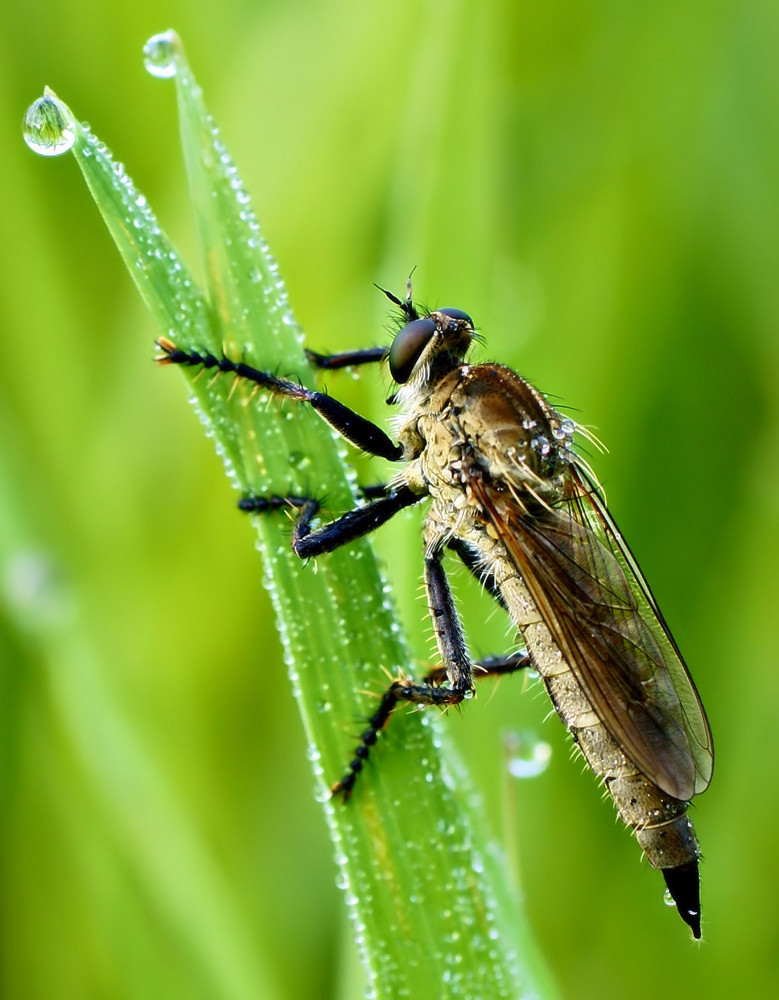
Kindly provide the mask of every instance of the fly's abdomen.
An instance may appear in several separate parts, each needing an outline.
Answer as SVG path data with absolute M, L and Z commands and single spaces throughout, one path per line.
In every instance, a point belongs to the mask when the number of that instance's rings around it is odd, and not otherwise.
M 697 863 L 699 848 L 692 824 L 686 814 L 688 803 L 667 795 L 635 767 L 604 726 L 556 645 L 546 625 L 539 620 L 522 628 L 523 636 L 532 660 L 542 676 L 556 711 L 569 730 L 591 769 L 605 784 L 624 823 L 633 830 L 648 860 L 653 867 L 664 869 L 681 867 Z
M 693 826 L 687 815 L 688 803 L 673 798 L 664 793 L 629 762 L 601 723 L 581 729 L 571 727 L 572 735 L 592 770 L 603 779 L 622 820 L 635 831 L 638 841 L 651 865 L 656 868 L 675 868 L 696 862 L 699 856 L 699 849 Z
M 592 770 L 604 783 L 622 820 L 634 833 L 649 863 L 662 871 L 667 886 L 680 914 L 692 929 L 695 938 L 700 938 L 699 847 L 693 826 L 687 815 L 688 802 L 674 797 L 665 792 L 637 767 L 605 726 L 539 613 L 526 582 L 509 561 L 502 558 L 499 545 L 495 545 L 487 563 L 514 622 L 521 633 L 532 662 L 542 677 L 555 709 Z

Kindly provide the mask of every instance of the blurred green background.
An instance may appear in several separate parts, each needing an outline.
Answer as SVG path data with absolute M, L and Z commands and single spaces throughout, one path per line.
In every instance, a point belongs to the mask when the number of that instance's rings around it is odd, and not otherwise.
M 7 11 L 0 41 L 0 108 L 3 136 L 0 410 L 0 743 L 1 987 L 7 997 L 359 997 L 362 983 L 271 615 L 251 532 L 175 376 L 151 365 L 153 329 L 72 161 L 36 158 L 21 141 L 22 113 L 48 83 L 111 146 L 194 266 L 193 234 L 177 141 L 173 88 L 142 71 L 141 46 L 153 32 L 176 27 L 243 176 L 312 347 L 328 350 L 387 342 L 386 304 L 371 282 L 401 290 L 412 265 L 421 300 L 467 309 L 487 339 L 481 356 L 510 363 L 595 428 L 611 452 L 595 461 L 612 507 L 686 654 L 712 721 L 718 756 L 713 787 L 692 812 L 703 847 L 704 944 L 698 948 L 662 899 L 662 884 L 567 748 L 563 731 L 534 687 L 509 678 L 448 720 L 497 836 L 520 871 L 527 908 L 565 997 L 655 997 L 658 990 L 712 997 L 771 995 L 779 968 L 776 829 L 779 822 L 774 737 L 779 688 L 776 654 L 778 352 L 779 7 L 758 3 L 546 4 L 278 2 L 32 5 Z M 375 538 L 420 663 L 432 656 L 420 588 L 419 517 L 408 513 Z M 467 578 L 455 576 L 475 653 L 500 652 L 513 639 Z M 552 762 L 542 777 L 517 783 L 505 773 L 505 732 L 520 732 L 553 744 Z M 333 374 L 328 388 L 381 421 L 386 384 L 370 371 L 359 381 Z M 386 473 L 360 462 L 360 476 L 374 482 Z

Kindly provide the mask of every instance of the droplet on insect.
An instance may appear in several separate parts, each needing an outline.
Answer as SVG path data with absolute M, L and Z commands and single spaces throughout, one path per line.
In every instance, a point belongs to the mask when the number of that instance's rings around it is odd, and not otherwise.
M 663 900 L 666 906 L 671 907 L 675 907 L 676 903 L 669 889 L 665 888 L 663 895 Z
M 176 32 L 169 30 L 152 36 L 146 43 L 143 50 L 145 68 L 151 75 L 161 78 L 169 78 L 175 75 L 177 71 L 177 53 L 180 48 L 180 42 Z
M 547 438 L 543 435 L 536 435 L 531 441 L 531 448 L 535 451 L 539 452 L 542 456 L 547 456 L 551 450 L 551 446 Z
M 526 731 L 517 731 L 506 734 L 505 743 L 507 754 L 507 767 L 509 772 L 513 777 L 522 779 L 537 777 L 547 769 L 552 753 L 551 746 L 547 743 L 536 738 L 534 734 Z
M 24 139 L 33 152 L 45 156 L 58 156 L 71 149 L 76 138 L 75 124 L 71 112 L 47 86 L 44 91 L 44 96 L 35 101 L 26 112 L 23 130 Z

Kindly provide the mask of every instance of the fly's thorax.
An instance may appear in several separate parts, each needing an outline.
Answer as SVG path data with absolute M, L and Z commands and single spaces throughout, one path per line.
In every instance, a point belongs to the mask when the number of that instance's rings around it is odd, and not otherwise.
M 564 498 L 569 459 L 561 428 L 563 421 L 538 392 L 522 378 L 503 366 L 488 364 L 473 366 L 459 363 L 431 384 L 410 383 L 402 387 L 397 397 L 408 417 L 398 432 L 408 463 L 402 475 L 407 485 L 419 495 L 429 494 L 433 500 L 429 513 L 431 534 L 440 537 L 453 533 L 481 551 L 486 569 L 495 577 L 515 573 L 471 489 L 476 480 L 487 478 L 495 489 L 527 505 L 556 504 Z M 523 609 L 517 624 L 539 618 L 537 613 L 522 596 L 512 603 Z
M 452 395 L 452 407 L 457 412 L 465 436 L 474 443 L 486 469 L 495 483 L 508 483 L 512 487 L 528 484 L 534 491 L 551 494 L 547 499 L 556 500 L 555 493 L 563 488 L 561 479 L 570 464 L 568 445 L 570 441 L 569 422 L 564 421 L 537 390 L 510 369 L 496 365 L 479 365 L 471 368 Z
M 569 442 L 572 429 L 546 401 L 542 395 L 520 376 L 501 365 L 484 364 L 460 367 L 443 380 L 432 396 L 424 432 L 435 448 L 435 461 L 446 460 L 436 445 L 441 436 L 441 425 L 447 425 L 446 435 L 456 443 L 451 462 L 461 462 L 459 451 L 466 450 L 496 486 L 504 486 L 520 493 L 526 488 L 546 502 L 553 504 L 562 499 L 565 476 L 570 464 Z
M 563 498 L 566 473 L 570 465 L 571 453 L 568 446 L 574 425 L 562 419 L 537 390 L 511 370 L 499 365 L 487 364 L 473 366 L 459 364 L 432 384 L 409 384 L 400 390 L 397 398 L 409 417 L 399 434 L 408 459 L 421 458 L 421 475 L 434 496 L 442 490 L 465 489 L 472 474 L 486 475 L 498 487 L 521 493 L 527 487 L 532 495 L 552 505 Z

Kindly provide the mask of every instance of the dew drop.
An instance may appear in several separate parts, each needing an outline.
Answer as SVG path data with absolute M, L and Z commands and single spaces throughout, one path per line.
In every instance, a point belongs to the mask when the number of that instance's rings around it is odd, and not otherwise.
M 547 743 L 537 739 L 533 733 L 525 731 L 515 731 L 505 734 L 505 745 L 507 757 L 507 768 L 510 774 L 514 777 L 523 779 L 537 777 L 547 769 L 552 753 L 551 746 Z
M 314 797 L 317 802 L 321 804 L 326 804 L 330 802 L 332 798 L 332 793 L 329 787 L 323 784 L 316 788 Z
M 547 456 L 551 450 L 551 445 L 547 438 L 543 435 L 536 435 L 531 441 L 531 448 L 535 451 L 539 452 L 542 456 Z
M 666 906 L 671 907 L 675 907 L 676 903 L 669 889 L 665 888 L 663 895 L 663 900 Z
M 20 550 L 11 556 L 0 568 L 0 596 L 15 615 L 18 623 L 24 630 L 32 633 L 41 632 L 67 624 L 71 621 L 76 610 L 73 596 L 65 581 L 47 554 L 29 550 Z
M 175 75 L 178 67 L 177 58 L 180 51 L 180 41 L 175 31 L 169 30 L 152 36 L 146 43 L 143 50 L 145 68 L 151 75 L 161 78 L 169 78 Z
M 75 125 L 71 112 L 47 86 L 44 91 L 44 96 L 35 101 L 26 112 L 24 120 L 23 133 L 25 141 L 33 152 L 48 157 L 61 155 L 71 149 L 75 141 L 76 134 Z
M 292 450 L 288 456 L 288 461 L 289 465 L 296 469 L 301 470 L 305 469 L 311 465 L 311 456 L 301 451 Z

